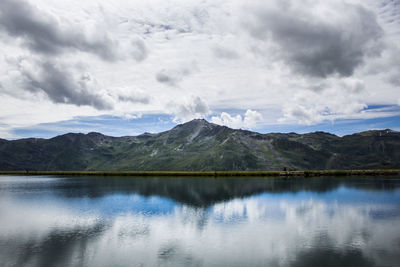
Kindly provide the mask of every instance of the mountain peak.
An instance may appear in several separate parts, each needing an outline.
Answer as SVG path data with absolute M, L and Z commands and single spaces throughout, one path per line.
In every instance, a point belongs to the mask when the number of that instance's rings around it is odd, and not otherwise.
M 193 120 L 180 124 L 173 128 L 195 128 L 204 127 L 209 126 L 207 127 L 214 126 L 218 126 L 218 125 L 211 123 L 204 119 L 193 119 Z
M 183 138 L 187 141 L 184 142 L 192 142 L 196 138 L 202 136 L 216 135 L 219 129 L 223 129 L 225 127 L 211 123 L 204 119 L 194 119 L 190 121 L 176 126 L 169 131 L 167 131 L 169 138 L 180 140 Z
M 91 138 L 99 138 L 104 137 L 106 136 L 101 133 L 97 132 L 90 132 L 85 135 Z
M 319 132 L 307 134 L 267 134 L 263 135 L 249 131 L 237 130 L 211 123 L 203 119 L 196 119 L 183 124 L 178 125 L 171 130 L 157 134 L 145 134 L 130 138 L 105 136 L 99 133 L 79 134 L 70 133 L 50 139 L 42 139 L 38 142 L 34 142 L 30 139 L 17 140 L 8 142 L 0 140 L 0 170 L 279 170 L 283 168 L 296 169 L 331 169 L 400 168 L 400 133 L 388 129 L 384 130 L 366 132 L 343 137 L 338 137 L 325 133 Z
M 190 121 L 183 124 L 195 124 L 199 125 L 200 124 L 207 125 L 211 124 L 211 123 L 204 119 L 194 119 Z

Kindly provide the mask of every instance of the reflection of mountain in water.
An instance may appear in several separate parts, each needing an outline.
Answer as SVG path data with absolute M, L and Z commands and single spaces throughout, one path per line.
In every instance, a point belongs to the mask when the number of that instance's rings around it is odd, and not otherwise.
M 20 233 L 12 238 L 0 238 L 0 255 L 5 266 L 109 266 L 110 262 L 118 266 L 153 266 L 157 262 L 157 266 L 203 266 L 203 260 L 197 251 L 184 249 L 184 233 L 176 231 L 175 239 L 170 239 L 165 242 L 159 241 L 150 248 L 140 248 L 140 250 L 150 250 L 152 258 L 141 257 L 135 253 L 135 257 L 131 257 L 127 250 L 121 249 L 121 244 L 128 244 L 129 250 L 139 249 L 133 245 L 139 243 L 143 240 L 151 239 L 153 230 L 158 226 L 156 222 L 149 220 L 146 225 L 150 230 L 139 236 L 126 233 L 126 229 L 135 228 L 131 221 L 124 221 L 117 217 L 113 222 L 77 225 L 72 228 L 64 228 L 61 224 L 56 226 L 52 231 L 48 232 L 44 229 L 25 236 Z M 228 245 L 230 254 L 225 251 L 226 247 L 218 247 L 219 253 L 208 253 L 209 261 L 218 266 L 291 266 L 295 267 L 312 266 L 363 266 L 367 267 L 374 266 L 374 260 L 382 261 L 382 258 L 372 259 L 359 247 L 344 247 L 339 250 L 335 250 L 336 243 L 330 240 L 329 233 L 324 232 L 322 237 L 311 238 L 307 236 L 308 245 L 302 248 L 297 244 L 293 244 L 291 237 L 282 237 L 284 246 L 290 253 L 285 254 L 282 260 L 277 251 L 263 255 L 258 248 L 254 258 L 245 258 L 241 259 L 232 254 L 232 244 Z M 244 227 L 235 228 L 233 235 L 244 238 L 252 231 L 260 228 L 261 224 L 256 224 L 254 228 Z M 212 233 L 212 224 L 206 224 L 202 229 L 194 232 L 203 234 L 209 239 L 216 238 Z M 271 246 L 279 242 L 259 236 L 255 243 Z M 180 217 L 175 226 L 179 229 L 185 229 L 184 217 Z M 262 234 L 272 234 L 265 229 L 271 228 L 276 229 L 274 223 L 269 222 L 268 226 L 264 225 Z M 197 242 L 201 239 L 201 235 L 195 235 L 191 242 Z M 248 253 L 248 248 L 243 244 L 235 244 L 242 249 Z M 395 256 L 389 260 L 389 264 L 397 261 L 399 257 Z M 110 241 L 105 247 L 102 243 L 105 239 Z M 387 253 L 393 257 L 394 248 Z M 285 224 L 285 221 L 276 221 L 275 224 Z M 299 223 L 305 226 L 300 218 L 304 216 L 299 216 Z M 168 230 L 168 222 L 162 225 Z M 288 232 L 287 235 L 293 235 L 293 232 Z M 119 255 L 113 258 L 108 255 Z M 300 249 L 292 249 L 297 245 Z M 283 260 L 285 264 L 278 264 Z M 243 231 L 242 235 L 237 233 Z M 346 237 L 352 239 L 351 235 Z M 91 253 L 96 251 L 101 253 Z M 220 231 L 217 227 L 215 230 Z
M 37 239 L 33 238 L 23 244 L 23 241 L 18 239 L 8 239 L 6 243 L 0 237 L 0 246 L 4 249 L 3 253 L 0 253 L 4 258 L 4 265 L 0 266 L 68 266 L 67 262 L 71 260 L 70 256 L 80 250 L 83 257 L 89 244 L 104 233 L 105 229 L 105 225 L 99 224 L 98 225 L 78 226 L 72 229 L 65 230 L 55 229 L 44 237 L 46 238 Z M 12 257 L 16 250 L 18 250 L 18 256 L 14 255 L 14 260 Z M 8 261 L 12 262 L 16 259 L 15 264 L 9 264 Z M 82 262 L 78 265 L 83 266 Z M 78 261 L 82 261 L 80 258 Z
M 399 191 L 389 191 L 400 187 L 400 180 L 395 178 L 223 178 L 95 178 L 90 177 L 70 178 L 38 178 L 20 179 L 13 177 L 9 181 L 0 179 L 0 266 L 206 266 L 393 266 L 400 261 L 399 232 Z M 173 210 L 160 205 L 166 211 L 154 214 L 148 212 L 155 198 L 146 198 L 141 196 L 158 196 L 170 198 L 185 205 L 173 205 Z M 149 205 L 137 212 L 133 210 L 110 213 L 101 210 L 106 206 L 117 210 L 119 206 L 142 205 Z M 329 199 L 356 197 L 354 191 L 364 191 L 362 201 L 341 203 Z M 321 192 L 321 198 L 300 192 Z M 263 192 L 275 195 L 248 197 Z M 342 191 L 341 187 L 356 189 Z
M 158 196 L 165 197 L 184 204 L 201 207 L 211 205 L 215 203 L 229 200 L 235 198 L 240 198 L 262 193 L 264 192 L 273 193 L 309 191 L 320 193 L 330 191 L 342 186 L 360 188 L 366 190 L 392 190 L 398 188 L 400 185 L 394 178 L 379 179 L 371 178 L 330 178 L 326 177 L 322 178 L 270 178 L 164 178 L 104 178 L 95 178 L 97 182 L 93 182 L 93 178 L 68 178 L 65 183 L 57 184 L 55 189 L 59 189 L 68 197 L 78 197 L 87 196 L 92 198 L 101 197 L 108 194 L 122 193 L 123 194 L 137 194 L 145 196 Z

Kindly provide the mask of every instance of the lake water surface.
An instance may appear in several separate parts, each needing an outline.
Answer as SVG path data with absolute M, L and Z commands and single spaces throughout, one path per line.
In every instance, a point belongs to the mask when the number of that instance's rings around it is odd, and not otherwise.
M 291 179 L 273 178 L 216 178 L 154 178 L 50 177 L 0 176 L 0 266 L 400 266 L 400 177 L 364 178 L 296 178 Z

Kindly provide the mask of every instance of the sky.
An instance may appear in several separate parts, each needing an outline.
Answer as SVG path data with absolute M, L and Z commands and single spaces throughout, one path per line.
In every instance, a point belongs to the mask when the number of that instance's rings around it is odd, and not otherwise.
M 341 135 L 372 129 L 387 129 L 400 130 L 400 0 L 320 0 L 247 0 L 155 0 L 141 1 L 71 0 L 67 1 L 45 0 L 0 0 L 0 138 L 51 137 L 68 132 L 90 132 L 95 131 L 114 136 L 135 135 L 145 132 L 160 132 L 196 118 L 204 118 L 213 123 L 265 133 L 272 132 L 299 132 L 326 131 Z

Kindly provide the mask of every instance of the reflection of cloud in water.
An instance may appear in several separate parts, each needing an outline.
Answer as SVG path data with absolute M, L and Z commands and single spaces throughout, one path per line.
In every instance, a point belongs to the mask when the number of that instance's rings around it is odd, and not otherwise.
M 255 197 L 236 199 L 204 208 L 177 205 L 168 213 L 148 213 L 132 210 L 110 215 L 88 210 L 76 211 L 61 203 L 46 205 L 39 203 L 2 198 L 0 208 L 0 257 L 5 265 L 77 265 L 82 264 L 92 266 L 145 264 L 146 265 L 203 265 L 222 264 L 227 266 L 261 264 L 307 266 L 313 257 L 328 260 L 339 260 L 367 265 L 374 261 L 382 265 L 400 261 L 400 234 L 398 227 L 400 221 L 399 212 L 392 205 L 376 204 L 340 204 L 309 198 L 296 201 L 259 195 Z M 370 214 L 376 213 L 383 215 L 378 219 Z M 384 217 L 384 213 L 392 215 Z

